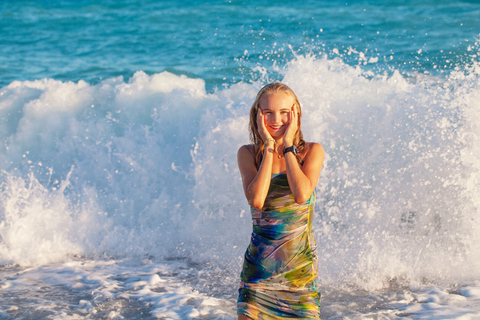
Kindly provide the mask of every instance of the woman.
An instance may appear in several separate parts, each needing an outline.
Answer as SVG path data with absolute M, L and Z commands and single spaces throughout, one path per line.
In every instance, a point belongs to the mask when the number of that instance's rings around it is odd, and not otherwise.
M 271 83 L 262 88 L 255 99 L 250 112 L 250 134 L 253 144 L 242 146 L 238 152 L 238 163 L 242 178 L 245 195 L 251 207 L 253 230 L 250 244 L 245 254 L 237 305 L 238 319 L 288 319 L 295 318 L 319 319 L 320 295 L 317 285 L 317 259 L 316 246 L 312 230 L 312 222 L 315 199 L 315 191 L 324 159 L 324 150 L 320 144 L 304 142 L 301 130 L 301 108 L 297 97 L 289 87 L 280 83 Z

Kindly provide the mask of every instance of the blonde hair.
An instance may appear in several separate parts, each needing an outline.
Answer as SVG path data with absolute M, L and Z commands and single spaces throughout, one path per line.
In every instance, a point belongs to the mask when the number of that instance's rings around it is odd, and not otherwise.
M 255 164 L 258 170 L 263 157 L 264 142 L 258 131 L 257 120 L 257 115 L 260 109 L 260 101 L 263 96 L 279 92 L 284 93 L 292 97 L 299 113 L 298 122 L 298 129 L 294 137 L 293 144 L 297 147 L 299 154 L 302 154 L 305 149 L 306 144 L 303 139 L 303 135 L 301 131 L 301 121 L 302 113 L 300 104 L 298 98 L 293 91 L 286 85 L 279 82 L 275 82 L 266 85 L 259 91 L 253 104 L 250 111 L 250 121 L 249 125 L 250 139 L 254 146 L 255 160 Z M 301 158 L 297 155 L 297 160 L 301 163 Z

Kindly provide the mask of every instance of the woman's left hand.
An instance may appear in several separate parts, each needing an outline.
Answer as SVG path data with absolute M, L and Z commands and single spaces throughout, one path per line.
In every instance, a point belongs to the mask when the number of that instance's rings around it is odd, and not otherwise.
M 294 137 L 298 130 L 298 113 L 296 105 L 294 104 L 291 111 L 290 116 L 290 121 L 286 130 L 283 138 L 285 147 L 289 147 L 293 145 Z

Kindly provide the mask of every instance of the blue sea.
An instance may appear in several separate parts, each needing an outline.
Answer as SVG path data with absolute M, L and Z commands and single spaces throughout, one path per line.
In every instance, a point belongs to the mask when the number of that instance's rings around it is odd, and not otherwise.
M 480 1 L 407 0 L 383 1 L 162 1 L 142 0 L 79 1 L 3 0 L 0 9 L 0 319 L 236 319 L 236 299 L 240 269 L 251 232 L 250 210 L 244 197 L 236 161 L 237 148 L 248 143 L 248 112 L 258 90 L 266 83 L 282 80 L 298 94 L 303 110 L 302 130 L 307 141 L 321 142 L 327 154 L 317 190 L 314 226 L 319 255 L 322 319 L 480 319 L 480 39 Z

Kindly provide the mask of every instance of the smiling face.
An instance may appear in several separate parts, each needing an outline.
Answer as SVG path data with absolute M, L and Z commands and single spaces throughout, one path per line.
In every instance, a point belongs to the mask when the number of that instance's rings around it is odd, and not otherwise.
M 292 107 L 295 102 L 293 98 L 289 95 L 283 92 L 274 92 L 276 93 L 266 94 L 261 98 L 259 105 L 260 109 L 264 116 L 265 121 L 265 125 L 267 129 L 271 136 L 275 139 L 281 138 L 284 134 L 287 127 L 290 122 L 291 113 Z

